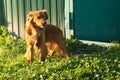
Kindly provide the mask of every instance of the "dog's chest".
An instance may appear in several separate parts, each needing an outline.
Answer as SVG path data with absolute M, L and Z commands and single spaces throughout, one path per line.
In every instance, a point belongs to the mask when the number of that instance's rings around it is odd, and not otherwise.
M 32 35 L 35 36 L 41 36 L 44 31 L 45 30 L 38 27 L 34 27 L 36 28 L 32 31 Z

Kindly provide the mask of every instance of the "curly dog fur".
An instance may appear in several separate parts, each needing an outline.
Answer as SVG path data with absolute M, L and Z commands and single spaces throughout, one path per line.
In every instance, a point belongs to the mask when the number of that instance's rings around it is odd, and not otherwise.
M 39 53 L 40 57 L 39 55 L 39 60 L 42 61 L 44 61 L 49 51 L 50 56 L 53 56 L 54 51 L 55 53 L 56 51 L 57 55 L 61 55 L 62 54 L 67 57 L 71 56 L 70 55 L 66 48 L 62 32 L 59 28 L 51 24 L 46 24 L 46 19 L 47 21 L 48 17 L 46 10 L 39 10 L 41 11 L 37 11 L 29 12 L 26 18 L 26 28 L 25 30 L 26 42 L 28 46 L 26 53 L 26 59 L 30 62 L 34 61 L 33 60 L 34 55 L 35 53 Z

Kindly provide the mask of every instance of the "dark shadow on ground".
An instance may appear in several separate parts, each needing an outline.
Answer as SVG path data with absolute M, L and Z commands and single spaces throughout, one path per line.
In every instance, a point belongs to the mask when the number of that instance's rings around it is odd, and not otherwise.
M 106 51 L 107 49 L 107 47 L 95 44 L 90 44 L 90 45 L 86 43 L 84 43 L 78 40 L 79 39 L 70 38 L 72 39 L 68 39 L 67 38 L 66 43 L 67 48 L 72 55 L 76 55 L 87 54 L 99 54 Z

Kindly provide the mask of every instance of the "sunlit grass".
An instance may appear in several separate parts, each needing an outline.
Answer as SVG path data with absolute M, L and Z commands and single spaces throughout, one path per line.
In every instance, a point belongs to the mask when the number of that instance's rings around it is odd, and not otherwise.
M 46 62 L 38 62 L 38 57 L 35 57 L 35 59 L 33 63 L 28 63 L 26 60 L 24 54 L 25 56 L 26 45 L 24 40 L 20 39 L 18 39 L 10 35 L 7 35 L 7 37 L 4 33 L 4 35 L 0 37 L 0 80 L 119 80 L 120 78 L 120 44 L 118 43 L 116 43 L 116 45 L 106 48 L 96 45 L 90 45 L 84 44 L 75 39 L 72 38 L 66 41 L 67 48 L 69 49 L 71 53 L 71 57 L 69 59 L 65 58 L 59 58 L 55 56 L 51 58 L 52 57 L 46 57 L 48 58 L 44 61 Z M 100 55 L 90 56 L 83 56 L 78 54 L 84 54 L 85 52 L 89 52 L 90 53 L 95 52 L 95 54 L 99 54 Z M 77 53 L 77 56 L 74 55 L 76 55 Z

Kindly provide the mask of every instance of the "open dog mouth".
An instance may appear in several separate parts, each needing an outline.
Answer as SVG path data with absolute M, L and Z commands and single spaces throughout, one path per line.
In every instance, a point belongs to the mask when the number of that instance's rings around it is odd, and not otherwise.
M 41 26 L 38 27 L 43 28 L 44 28 L 47 23 L 46 20 Z

